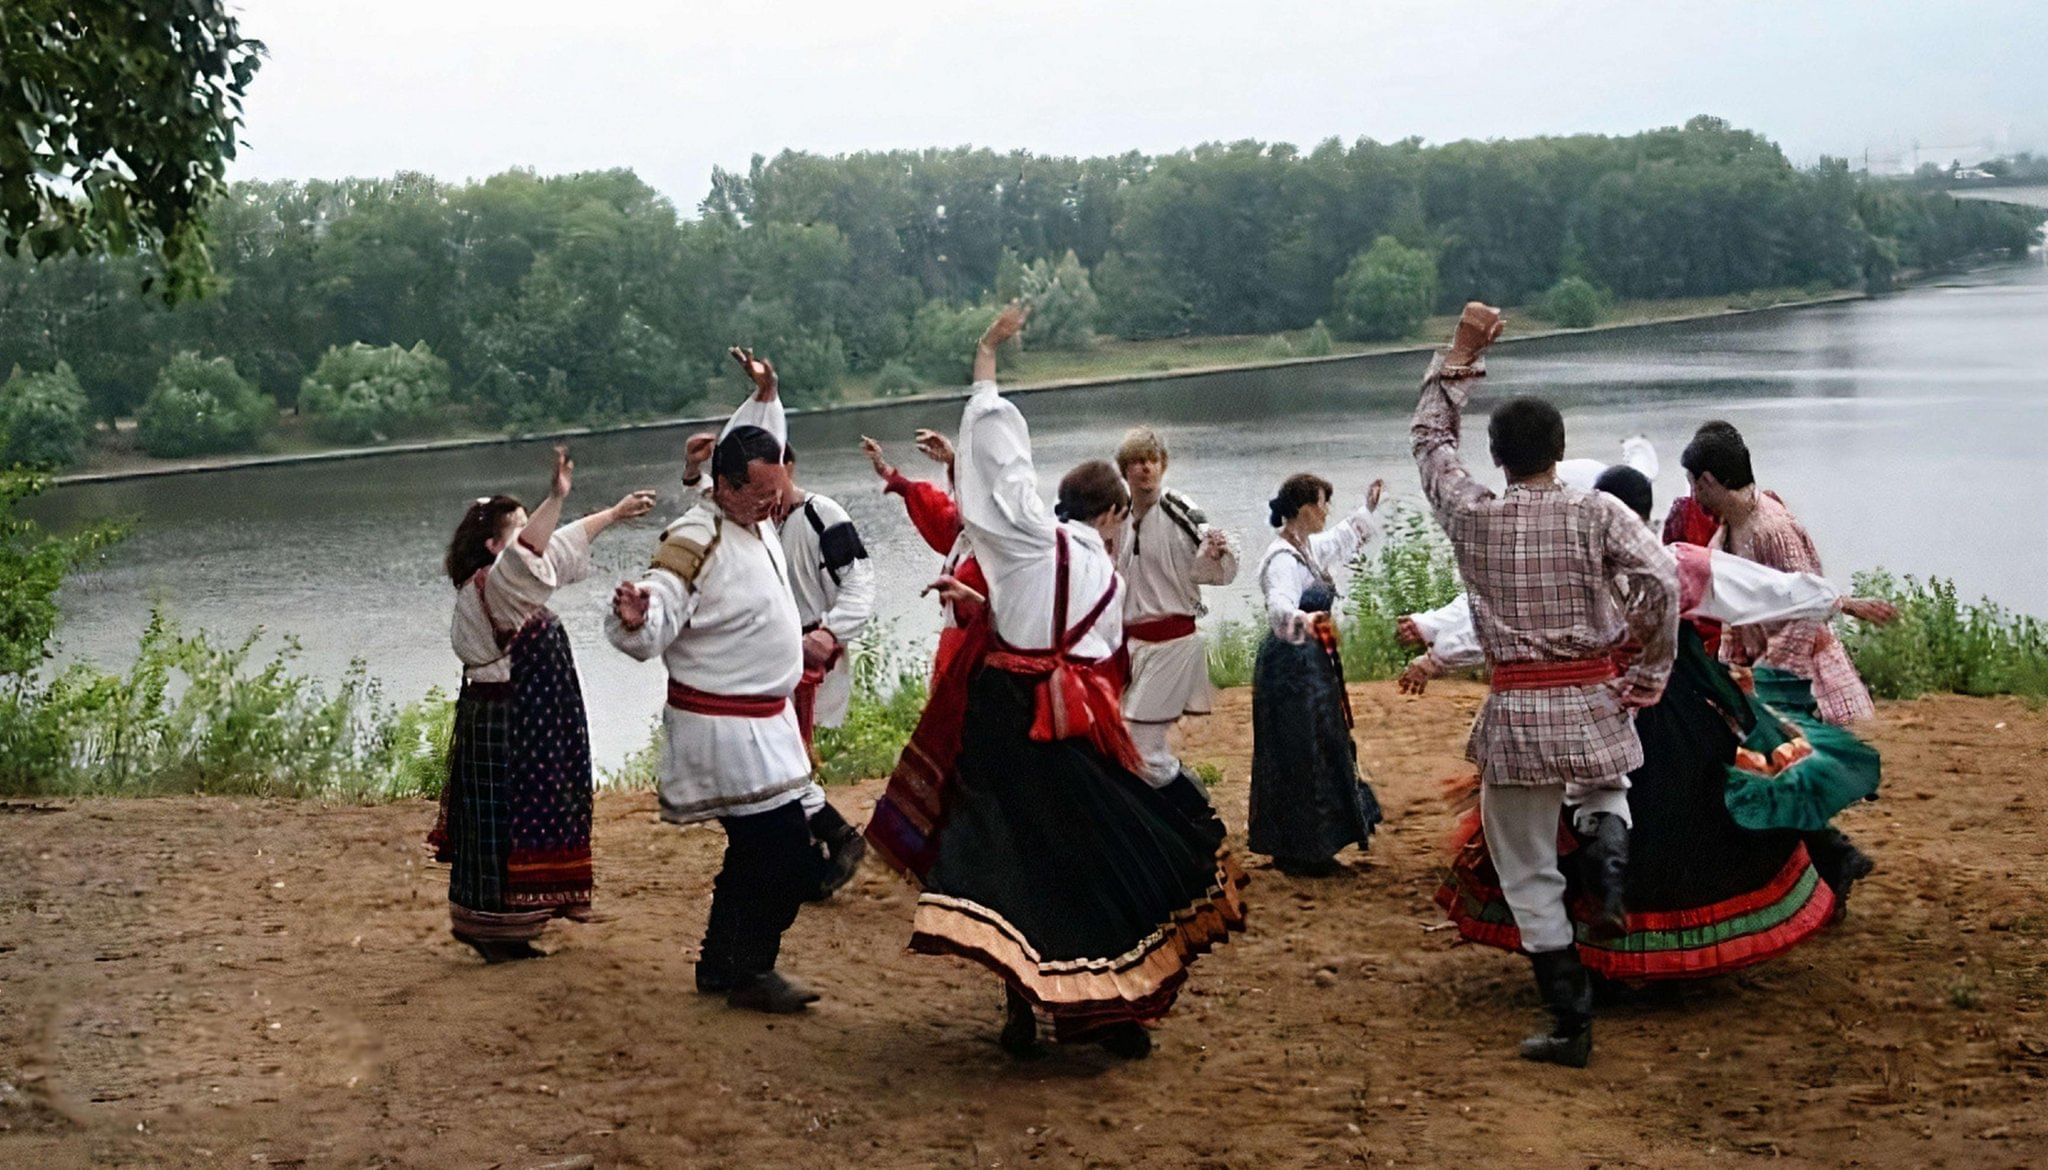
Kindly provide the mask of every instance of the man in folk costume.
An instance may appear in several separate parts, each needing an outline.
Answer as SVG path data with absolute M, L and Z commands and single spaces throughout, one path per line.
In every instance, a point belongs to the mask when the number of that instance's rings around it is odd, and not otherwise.
M 1201 587 L 1230 585 L 1238 572 L 1238 559 L 1224 531 L 1209 527 L 1204 513 L 1188 498 L 1163 485 L 1169 456 L 1164 442 L 1150 428 L 1138 427 L 1127 433 L 1115 457 L 1131 493 L 1131 514 L 1117 549 L 1117 568 L 1125 583 L 1124 630 L 1128 676 L 1121 706 L 1132 738 L 1140 753 L 1146 782 L 1206 807 L 1201 787 L 1187 776 L 1169 744 L 1169 733 L 1184 714 L 1207 714 L 1212 708 L 1206 649 L 1195 624 L 1204 611 Z
M 1628 834 L 1627 774 L 1643 763 L 1631 711 L 1656 702 L 1674 661 L 1678 595 L 1675 570 L 1650 531 L 1616 499 L 1563 486 L 1554 471 L 1564 449 L 1563 419 L 1548 402 L 1516 398 L 1495 409 L 1488 427 L 1491 454 L 1509 478 L 1505 493 L 1490 491 L 1474 479 L 1460 458 L 1460 417 L 1473 381 L 1484 373 L 1480 355 L 1501 330 L 1499 311 L 1475 302 L 1467 306 L 1450 348 L 1432 359 L 1410 430 L 1425 495 L 1450 539 L 1469 595 L 1476 634 L 1492 671 L 1491 692 L 1475 722 L 1467 751 L 1481 771 L 1481 817 L 1505 894 L 1554 1026 L 1522 1043 L 1523 1058 L 1583 1067 L 1592 1053 L 1591 982 L 1577 955 L 1557 853 L 1559 811 L 1568 804 L 1593 856 L 1602 904 L 1599 925 L 1608 933 L 1626 929 L 1622 897 Z M 1612 649 L 1627 635 L 1640 650 L 1621 672 Z
M 800 797 L 815 784 L 791 699 L 803 673 L 802 627 L 771 517 L 784 491 L 782 461 L 787 429 L 772 367 L 744 350 L 733 351 L 757 390 L 733 415 L 712 453 L 710 494 L 665 531 L 651 567 L 637 581 L 620 583 L 606 627 L 612 644 L 639 660 L 661 656 L 670 674 L 659 775 L 661 817 L 681 825 L 717 818 L 728 836 L 723 866 L 717 875 L 696 978 L 700 992 L 725 993 L 733 1006 L 774 1013 L 800 1012 L 818 996 L 775 971 L 782 933 L 793 923 L 803 901 L 817 890 L 824 864 L 813 846 Z
M 792 699 L 803 741 L 816 769 L 815 727 L 841 727 L 849 710 L 852 688 L 851 662 L 845 648 L 871 620 L 876 600 L 876 573 L 860 536 L 844 508 L 832 498 L 801 488 L 795 480 L 796 453 L 785 443 L 783 456 L 784 486 L 773 516 L 803 634 L 803 674 Z M 822 787 L 814 784 L 803 792 L 804 809 L 812 836 L 825 847 L 828 866 L 812 900 L 824 900 L 854 877 L 867 848 L 859 833 L 827 799 Z M 707 484 L 701 467 L 712 457 L 712 435 L 694 436 L 686 446 L 685 491 L 702 492 Z
M 1807 530 L 1775 494 L 1757 489 L 1747 444 L 1733 425 L 1716 421 L 1702 425 L 1680 459 L 1699 505 L 1722 524 L 1711 546 L 1787 573 L 1824 574 L 1822 563 Z M 1810 703 L 1805 696 L 1776 696 L 1794 707 L 1810 707 L 1824 723 L 1843 728 L 1875 715 L 1873 700 L 1828 620 L 1809 617 L 1728 626 L 1723 632 L 1719 649 L 1723 662 L 1758 669 L 1758 688 L 1761 693 L 1775 671 L 1810 684 Z M 1833 889 L 1844 912 L 1851 886 L 1874 871 L 1874 861 L 1837 829 L 1830 827 L 1808 833 L 1805 841 L 1817 867 Z

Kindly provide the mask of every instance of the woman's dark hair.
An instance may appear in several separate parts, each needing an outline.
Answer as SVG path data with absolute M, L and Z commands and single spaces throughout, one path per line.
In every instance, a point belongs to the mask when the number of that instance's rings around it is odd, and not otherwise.
M 1058 488 L 1056 514 L 1059 519 L 1091 522 L 1105 512 L 1128 509 L 1130 502 L 1128 488 L 1115 467 L 1103 460 L 1090 460 L 1075 467 L 1062 478 Z
M 1650 481 L 1638 469 L 1625 465 L 1613 465 L 1604 470 L 1595 482 L 1595 490 L 1614 496 L 1646 522 L 1650 519 L 1653 502 L 1653 490 Z
M 1738 430 L 1728 423 L 1717 420 L 1702 425 L 1681 455 L 1681 464 L 1688 473 L 1694 476 L 1710 472 L 1722 488 L 1736 491 L 1754 483 L 1750 454 Z
M 1553 405 L 1541 399 L 1527 396 L 1512 399 L 1493 410 L 1489 420 L 1488 433 L 1492 456 L 1510 477 L 1521 478 L 1541 473 L 1555 465 L 1563 456 L 1565 445 L 1565 428 L 1561 415 Z
M 1282 484 L 1277 495 L 1269 501 L 1269 525 L 1277 529 L 1296 515 L 1302 507 L 1330 499 L 1334 494 L 1334 485 L 1321 477 L 1307 473 L 1298 473 L 1287 478 Z
M 468 507 L 449 544 L 444 561 L 444 567 L 453 585 L 459 588 L 470 580 L 476 572 L 489 566 L 496 559 L 488 547 L 488 542 L 498 537 L 506 517 L 523 507 L 519 499 L 506 495 L 495 495 L 477 500 Z

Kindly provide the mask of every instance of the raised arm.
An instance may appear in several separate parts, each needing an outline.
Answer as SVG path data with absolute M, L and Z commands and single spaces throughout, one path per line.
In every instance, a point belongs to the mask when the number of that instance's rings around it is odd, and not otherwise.
M 554 466 L 547 498 L 529 514 L 528 522 L 518 535 L 518 543 L 537 555 L 544 553 L 559 523 L 565 500 L 572 487 L 574 464 L 568 453 L 567 447 L 558 445 L 554 449 Z
M 1332 570 L 1351 561 L 1365 545 L 1379 533 L 1380 527 L 1376 517 L 1376 510 L 1384 492 L 1384 481 L 1377 479 L 1369 485 L 1365 502 L 1331 529 L 1308 537 L 1309 552 L 1325 570 Z
M 995 349 L 1020 329 L 1026 313 L 1014 302 L 993 323 L 978 345 L 975 363 L 977 381 L 962 417 L 955 468 L 957 500 L 963 525 L 970 534 L 991 582 L 1003 576 L 1006 568 L 1037 556 L 1052 546 L 1058 521 L 1039 495 L 1028 427 L 1014 405 L 1003 399 L 993 378 Z
M 779 396 L 779 382 L 771 363 L 757 357 L 751 349 L 733 346 L 728 352 L 755 387 L 754 393 L 736 409 L 721 433 L 721 439 L 738 427 L 750 425 L 766 431 L 781 445 L 787 445 L 787 426 L 784 408 Z
M 1499 311 L 1475 301 L 1467 304 L 1450 348 L 1434 356 L 1426 374 L 1411 425 L 1411 443 L 1425 495 L 1443 526 L 1452 531 L 1455 516 L 1493 494 L 1472 478 L 1459 450 L 1462 411 L 1468 399 L 1471 379 L 1484 375 L 1482 353 L 1502 331 Z

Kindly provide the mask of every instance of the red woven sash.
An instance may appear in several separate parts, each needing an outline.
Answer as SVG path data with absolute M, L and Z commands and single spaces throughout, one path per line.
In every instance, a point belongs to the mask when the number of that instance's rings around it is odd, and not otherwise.
M 706 715 L 758 718 L 771 718 L 781 714 L 789 703 L 785 696 L 731 696 L 714 694 L 695 689 L 671 678 L 668 684 L 667 700 L 669 705 L 683 711 Z
M 1517 662 L 1496 664 L 1492 668 L 1490 686 L 1493 691 L 1533 690 L 1596 685 L 1617 677 L 1619 672 L 1612 657 L 1603 657 L 1551 662 Z
M 1125 628 L 1126 641 L 1137 641 L 1155 643 L 1171 641 L 1193 635 L 1197 632 L 1196 621 L 1192 615 L 1173 615 L 1127 624 Z

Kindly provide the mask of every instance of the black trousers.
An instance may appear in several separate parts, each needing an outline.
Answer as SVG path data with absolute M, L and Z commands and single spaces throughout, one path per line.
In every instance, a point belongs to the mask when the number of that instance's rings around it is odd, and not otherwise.
M 715 966 L 724 965 L 741 978 L 774 970 L 783 933 L 792 925 L 807 895 L 815 890 L 822 877 L 823 859 L 814 846 L 800 800 L 794 797 L 779 807 L 759 814 L 719 818 L 728 838 L 722 868 L 714 879 L 712 903 L 702 947 L 703 960 Z

